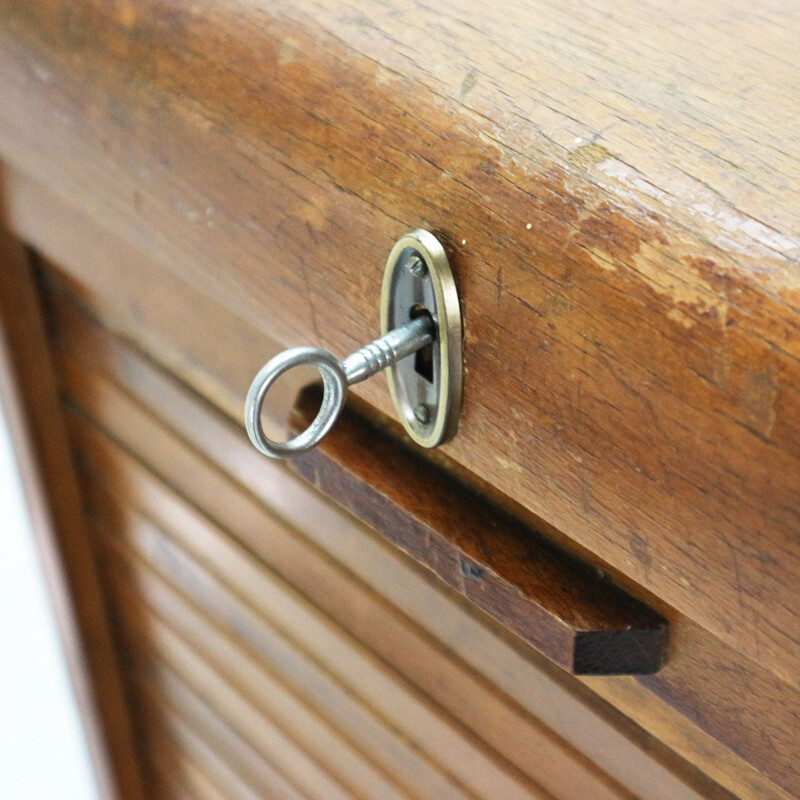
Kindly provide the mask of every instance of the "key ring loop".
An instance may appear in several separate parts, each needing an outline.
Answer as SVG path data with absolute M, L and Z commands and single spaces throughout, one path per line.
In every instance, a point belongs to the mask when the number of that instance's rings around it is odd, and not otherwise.
M 248 392 L 245 405 L 245 422 L 248 435 L 257 449 L 265 455 L 275 458 L 285 458 L 306 452 L 318 444 L 331 429 L 344 405 L 348 381 L 344 370 L 339 362 L 330 352 L 314 347 L 296 347 L 287 350 L 274 357 L 257 374 Z M 261 421 L 261 411 L 268 391 L 280 375 L 301 364 L 315 367 L 322 377 L 324 392 L 320 409 L 315 419 L 307 429 L 285 443 L 273 441 L 265 435 Z

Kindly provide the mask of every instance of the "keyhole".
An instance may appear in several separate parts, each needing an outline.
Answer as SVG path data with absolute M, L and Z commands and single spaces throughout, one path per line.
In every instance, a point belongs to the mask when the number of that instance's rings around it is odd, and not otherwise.
M 433 364 L 434 342 L 415 352 L 414 368 L 417 374 L 424 378 L 427 382 L 432 384 L 434 379 L 433 370 Z M 422 316 L 426 316 L 432 319 L 431 314 L 425 306 L 419 304 L 412 307 L 410 311 L 410 319 L 416 319 Z

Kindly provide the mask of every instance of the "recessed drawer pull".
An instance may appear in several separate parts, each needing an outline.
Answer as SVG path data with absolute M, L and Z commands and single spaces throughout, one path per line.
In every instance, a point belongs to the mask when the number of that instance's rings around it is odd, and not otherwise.
M 270 360 L 256 375 L 246 398 L 245 419 L 248 434 L 255 447 L 265 455 L 275 458 L 286 458 L 306 452 L 317 445 L 329 432 L 343 409 L 348 386 L 364 380 L 385 369 L 390 368 L 390 386 L 395 406 L 406 431 L 419 445 L 434 447 L 453 437 L 457 428 L 461 404 L 462 365 L 461 346 L 461 317 L 457 292 L 445 251 L 439 241 L 427 231 L 418 230 L 399 239 L 390 253 L 384 276 L 381 306 L 382 336 L 341 361 L 326 350 L 307 346 L 290 348 Z M 268 439 L 261 424 L 261 410 L 269 390 L 280 375 L 300 365 L 311 365 L 319 371 L 323 382 L 323 397 L 319 412 L 306 429 L 285 443 Z

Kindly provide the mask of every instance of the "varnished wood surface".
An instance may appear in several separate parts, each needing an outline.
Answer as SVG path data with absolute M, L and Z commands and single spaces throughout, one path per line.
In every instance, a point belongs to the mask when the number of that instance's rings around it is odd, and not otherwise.
M 338 419 L 334 431 L 314 450 L 290 462 L 289 466 L 322 492 L 411 556 L 551 660 L 575 674 L 647 674 L 659 671 L 667 655 L 668 623 L 643 604 L 626 595 L 599 572 L 556 549 L 539 533 L 529 529 L 421 458 L 400 439 L 386 435 L 346 408 Z M 300 392 L 289 425 L 295 435 L 309 427 L 319 411 L 322 395 L 319 387 L 313 385 Z
M 144 800 L 145 794 L 119 668 L 119 656 L 111 633 L 106 600 L 99 583 L 94 554 L 87 543 L 87 525 L 67 437 L 31 255 L 6 230 L 0 205 L 0 400 L 16 455 L 36 543 L 77 702 L 98 791 L 107 800 Z M 5 535 L 26 535 L 26 531 L 4 531 Z
M 775 1 L 754 10 L 745 2 L 508 4 L 490 8 L 465 0 L 434 9 L 415 3 L 219 2 L 202 4 L 156 0 L 54 2 L 5 0 L 0 6 L 0 151 L 6 159 L 282 344 L 319 343 L 341 356 L 375 335 L 381 267 L 394 238 L 420 225 L 438 231 L 447 242 L 460 281 L 466 322 L 467 379 L 465 412 L 459 437 L 443 451 L 455 466 L 554 526 L 574 546 L 586 549 L 796 687 L 800 682 L 797 603 L 800 427 L 798 420 L 798 180 L 796 7 Z M 376 379 L 355 390 L 376 409 L 391 412 L 384 383 Z M 26 236 L 47 250 L 48 226 L 25 227 Z
M 318 499 L 274 462 L 265 462 L 247 443 L 242 432 L 156 367 L 85 319 L 55 285 L 51 291 L 53 322 L 59 338 L 61 374 L 70 395 L 117 440 L 150 465 L 179 492 L 230 527 L 293 584 L 362 641 L 368 641 L 385 660 L 413 677 L 426 693 L 447 690 L 448 706 L 467 724 L 505 748 L 514 743 L 521 763 L 537 750 L 508 711 L 498 717 L 483 702 L 479 684 L 435 677 L 440 657 L 425 640 L 381 610 L 383 605 L 324 565 L 314 552 L 324 552 L 384 597 L 521 706 L 543 719 L 580 751 L 594 758 L 640 797 L 678 798 L 687 791 L 661 753 L 656 760 L 663 772 L 650 779 L 659 747 L 652 739 L 644 752 L 631 744 L 644 734 L 608 727 L 595 731 L 586 724 L 584 702 L 555 677 L 534 666 L 529 648 L 521 651 L 485 620 L 475 619 L 452 598 L 443 605 L 443 593 L 398 563 L 398 557 Z M 665 670 L 649 679 L 592 679 L 594 687 L 682 753 L 744 798 L 789 798 L 779 785 L 796 786 L 792 753 L 797 732 L 797 702 L 794 692 L 686 620 L 674 617 L 680 642 Z M 113 476 L 120 494 L 169 524 L 183 517 L 179 506 L 158 498 L 127 461 L 81 439 L 85 462 L 98 475 Z M 314 545 L 293 544 L 248 497 L 252 492 Z M 247 489 L 237 493 L 204 460 L 218 464 Z M 186 363 L 180 375 L 206 388 L 212 375 L 198 376 Z M 121 290 L 111 302 L 118 310 L 142 288 L 138 281 L 130 294 Z M 199 449 L 202 459 L 181 452 L 181 440 Z M 187 534 L 187 547 L 204 537 L 200 528 Z M 177 440 L 150 417 L 153 413 L 177 434 Z M 136 321 L 116 316 L 135 335 Z M 231 576 L 245 575 L 246 567 L 230 565 Z M 152 317 L 139 305 L 138 319 Z M 253 578 L 254 598 L 263 592 Z M 153 338 L 157 326 L 147 328 Z

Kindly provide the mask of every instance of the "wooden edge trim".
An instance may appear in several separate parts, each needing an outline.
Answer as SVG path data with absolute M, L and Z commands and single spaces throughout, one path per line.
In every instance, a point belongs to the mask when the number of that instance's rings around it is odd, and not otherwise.
M 430 570 L 500 623 L 512 630 L 553 662 L 577 675 L 648 674 L 658 671 L 665 659 L 668 635 L 667 621 L 613 584 L 608 578 L 561 550 L 505 512 L 475 494 L 457 480 L 350 410 L 345 409 L 331 434 L 314 450 L 289 462 L 292 468 L 326 495 Z M 319 388 L 313 385 L 301 391 L 290 418 L 292 432 L 305 429 L 317 413 L 320 402 Z
M 112 800 L 146 800 L 120 668 L 113 641 L 108 609 L 99 580 L 67 437 L 41 308 L 31 262 L 21 243 L 5 230 L 0 219 L 0 402 L 6 415 L 40 557 L 88 744 L 100 796 Z

